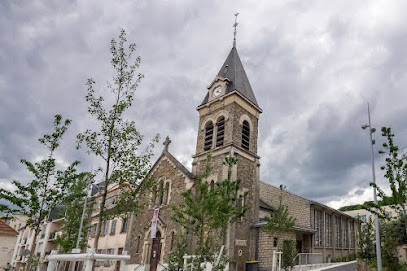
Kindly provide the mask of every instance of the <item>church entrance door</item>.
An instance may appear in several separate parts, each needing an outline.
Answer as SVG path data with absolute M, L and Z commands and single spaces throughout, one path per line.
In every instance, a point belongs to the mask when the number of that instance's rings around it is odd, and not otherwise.
M 160 231 L 157 231 L 156 236 L 157 237 L 153 239 L 152 243 L 152 247 L 150 261 L 150 271 L 155 271 L 157 270 L 157 266 L 160 260 L 161 250 L 161 235 Z
M 296 247 L 297 253 L 302 253 L 302 241 L 301 240 L 297 240 L 296 243 Z

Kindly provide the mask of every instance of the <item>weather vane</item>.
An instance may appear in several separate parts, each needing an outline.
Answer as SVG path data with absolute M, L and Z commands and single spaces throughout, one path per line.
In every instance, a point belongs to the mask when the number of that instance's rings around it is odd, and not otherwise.
M 236 13 L 234 14 L 235 18 L 235 23 L 233 24 L 234 30 L 234 34 L 233 47 L 236 47 L 236 30 L 238 25 L 237 21 L 237 17 L 239 14 L 240 13 Z

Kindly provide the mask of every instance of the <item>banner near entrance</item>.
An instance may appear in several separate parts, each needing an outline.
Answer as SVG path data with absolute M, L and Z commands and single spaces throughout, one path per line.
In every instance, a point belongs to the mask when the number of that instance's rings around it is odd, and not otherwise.
M 159 213 L 160 208 L 159 210 L 159 208 L 155 208 L 154 210 L 151 226 L 151 237 L 152 239 L 156 238 L 157 229 L 157 225 Z

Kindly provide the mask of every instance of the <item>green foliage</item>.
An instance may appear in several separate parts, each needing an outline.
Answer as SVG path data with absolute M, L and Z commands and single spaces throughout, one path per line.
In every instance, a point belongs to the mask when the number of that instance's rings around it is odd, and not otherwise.
M 10 217 L 17 214 L 24 215 L 28 217 L 26 224 L 34 231 L 33 244 L 27 264 L 27 270 L 36 265 L 34 254 L 37 236 L 40 232 L 41 224 L 54 208 L 61 203 L 67 187 L 72 180 L 77 178 L 76 166 L 80 163 L 76 161 L 64 169 L 58 169 L 54 155 L 54 153 L 59 146 L 62 138 L 71 122 L 69 119 L 63 120 L 62 115 L 56 115 L 54 119 L 54 131 L 50 134 L 45 134 L 38 141 L 47 148 L 47 153 L 46 158 L 34 163 L 24 159 L 21 160 L 29 172 L 33 175 L 33 179 L 25 183 L 15 180 L 11 182 L 16 186 L 16 191 L 11 191 L 0 188 L 0 197 L 11 205 L 0 204 L 0 212 L 3 212 Z
M 194 186 L 190 189 L 182 193 L 182 197 L 183 201 L 178 205 L 172 206 L 173 214 L 172 219 L 184 229 L 188 233 L 192 234 L 192 240 L 196 240 L 196 248 L 193 254 L 198 256 L 195 261 L 197 269 L 201 268 L 200 264 L 206 262 L 215 262 L 215 256 L 219 251 L 221 246 L 225 243 L 227 227 L 232 223 L 240 219 L 245 213 L 250 208 L 239 199 L 238 193 L 240 186 L 240 180 L 234 181 L 231 178 L 231 169 L 237 162 L 236 157 L 227 157 L 224 162 L 228 169 L 228 177 L 224 181 L 217 182 L 212 188 L 207 178 L 212 173 L 211 161 L 211 157 L 208 156 L 205 169 L 202 173 L 196 180 Z
M 384 177 L 388 180 L 391 192 L 391 196 L 393 205 L 392 206 L 400 216 L 406 216 L 407 198 L 407 162 L 406 158 L 400 156 L 399 152 L 399 148 L 394 142 L 394 135 L 389 127 L 382 127 L 382 136 L 387 139 L 387 143 L 383 143 L 383 149 L 379 151 L 379 153 L 385 155 L 385 165 L 381 166 L 381 169 L 384 173 Z M 371 186 L 375 187 L 378 192 L 378 196 L 387 201 L 390 197 L 386 195 L 383 189 L 379 188 L 375 183 L 371 183 Z M 380 208 L 378 214 L 385 218 L 388 218 L 385 211 Z
M 152 149 L 158 140 L 158 136 L 149 144 L 143 147 L 142 143 L 143 137 L 136 128 L 135 121 L 124 120 L 124 114 L 133 105 L 134 94 L 143 75 L 136 72 L 140 64 L 141 57 L 133 57 L 136 47 L 133 42 L 126 48 L 127 39 L 125 31 L 121 30 L 118 40 L 112 39 L 110 49 L 112 56 L 111 63 L 114 70 L 113 80 L 106 85 L 112 97 L 107 100 L 112 102 L 106 104 L 104 96 L 96 94 L 94 79 L 88 79 L 86 100 L 89 104 L 88 111 L 96 120 L 99 128 L 95 130 L 89 129 L 77 135 L 78 147 L 84 147 L 88 154 L 92 154 L 102 159 L 104 165 L 102 170 L 104 184 L 99 208 L 100 212 L 98 225 L 95 238 L 95 248 L 97 248 L 102 222 L 109 217 L 120 215 L 127 216 L 131 213 L 140 209 L 139 199 L 141 194 L 150 186 L 151 181 L 146 177 L 150 167 L 150 159 L 153 154 Z M 122 188 L 115 209 L 106 212 L 105 204 L 108 186 L 112 183 L 118 183 Z
M 388 270 L 402 270 L 403 265 L 398 261 L 397 252 L 397 246 L 407 243 L 407 237 L 404 218 L 393 221 L 389 221 L 381 223 L 382 256 L 383 262 L 383 266 Z
M 360 225 L 359 238 L 359 257 L 365 260 L 370 261 L 371 261 L 376 258 L 375 243 L 375 232 L 372 217 L 370 217 L 370 219 L 364 223 Z
M 93 175 L 89 173 L 82 173 L 70 182 L 67 188 L 67 192 L 62 202 L 64 209 L 64 219 L 62 223 L 62 235 L 57 237 L 56 242 L 59 246 L 60 252 L 65 253 L 70 252 L 76 246 L 81 217 L 82 217 L 84 200 L 87 195 L 87 189 L 91 180 Z M 88 201 L 85 215 L 81 235 L 81 240 L 79 244 L 79 248 L 82 249 L 86 248 L 87 244 L 87 232 L 89 227 L 88 223 L 92 209 L 92 202 Z
M 283 269 L 287 270 L 289 268 L 291 269 L 294 265 L 294 259 L 297 254 L 296 249 L 295 241 L 293 240 L 284 240 L 282 250 L 282 265 Z
M 295 224 L 295 218 L 290 215 L 287 206 L 283 204 L 282 199 L 283 201 L 283 195 L 284 189 L 283 185 L 280 185 L 280 189 L 279 204 L 277 208 L 273 209 L 271 217 L 266 217 L 267 225 L 261 229 L 271 235 L 277 235 L 277 238 L 280 233 L 286 232 L 290 231 Z
M 187 247 L 186 235 L 185 234 L 181 234 L 179 235 L 175 235 L 175 240 L 173 240 L 173 248 L 171 248 L 171 250 L 169 254 L 169 260 L 168 271 L 182 271 L 183 269 L 184 261 L 183 256 L 186 254 L 187 250 L 186 251 Z
M 375 207 L 375 204 L 372 202 L 374 201 L 367 201 L 362 204 L 350 205 L 341 207 L 337 210 L 343 211 L 347 211 L 363 209 L 369 210 Z M 386 197 L 381 200 L 378 200 L 378 206 L 381 207 L 388 206 L 396 204 L 396 201 L 392 198 L 394 197 L 388 196 L 390 197 Z

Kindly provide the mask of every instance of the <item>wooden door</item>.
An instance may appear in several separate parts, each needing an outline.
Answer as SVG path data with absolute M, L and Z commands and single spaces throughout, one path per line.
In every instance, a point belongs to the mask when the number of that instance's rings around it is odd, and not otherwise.
M 246 246 L 235 246 L 235 251 L 236 267 L 236 271 L 245 271 L 246 257 Z
M 160 260 L 161 248 L 161 234 L 159 230 L 156 234 L 156 238 L 153 239 L 152 246 L 151 254 L 150 259 L 150 271 L 155 271 L 157 270 L 157 266 Z
M 296 243 L 296 247 L 297 253 L 302 253 L 302 241 L 301 240 L 297 240 Z

